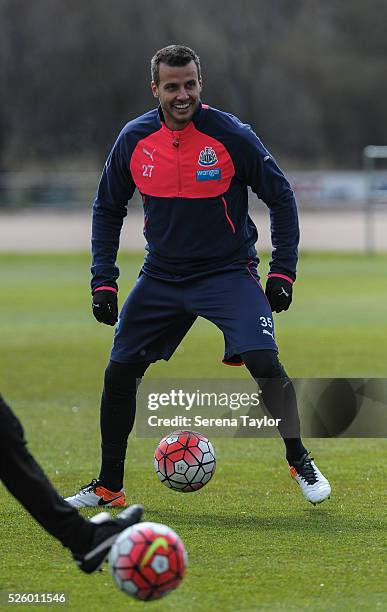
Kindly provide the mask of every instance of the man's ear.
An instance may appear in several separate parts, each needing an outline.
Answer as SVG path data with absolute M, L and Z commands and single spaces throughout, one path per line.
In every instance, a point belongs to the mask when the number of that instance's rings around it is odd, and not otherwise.
M 154 81 L 151 82 L 151 87 L 152 93 L 155 98 L 159 98 L 159 94 L 158 87 Z

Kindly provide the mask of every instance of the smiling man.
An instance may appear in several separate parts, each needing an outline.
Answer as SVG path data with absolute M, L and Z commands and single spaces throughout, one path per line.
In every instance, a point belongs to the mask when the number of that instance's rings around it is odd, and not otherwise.
M 171 130 L 175 131 L 182 130 L 192 119 L 194 114 L 200 103 L 200 95 L 202 88 L 200 65 L 199 61 L 193 59 L 183 66 L 171 66 L 161 61 L 163 57 L 163 49 L 152 59 L 152 79 L 151 86 L 154 97 L 159 99 L 161 107 L 163 111 L 165 124 Z
M 93 313 L 99 322 L 114 326 L 118 320 L 117 283 L 119 272 L 116 262 L 120 233 L 128 202 L 137 188 L 142 196 L 147 255 L 136 284 L 123 305 L 115 332 L 110 360 L 106 370 L 101 404 L 102 462 L 99 476 L 66 500 L 75 507 L 104 505 L 120 506 L 126 503 L 123 481 L 127 440 L 135 419 L 137 381 L 152 363 L 160 359 L 168 360 L 199 315 L 208 319 L 222 331 L 225 341 L 224 364 L 244 365 L 260 385 L 265 405 L 273 417 L 279 420 L 279 432 L 284 441 L 291 474 L 299 485 L 306 499 L 315 505 L 330 496 L 330 485 L 315 465 L 301 441 L 298 413 L 294 388 L 279 360 L 272 313 L 287 310 L 292 300 L 292 285 L 295 280 L 299 234 L 296 204 L 292 189 L 273 158 L 250 127 L 232 115 L 201 104 L 202 77 L 199 57 L 192 49 L 179 45 L 171 45 L 158 51 L 151 60 L 151 89 L 160 106 L 127 123 L 121 132 L 106 162 L 93 209 L 92 247 L 93 251 L 92 279 Z M 259 234 L 248 212 L 248 186 L 269 206 L 273 251 L 265 293 L 261 286 L 257 268 L 259 261 L 255 247 Z

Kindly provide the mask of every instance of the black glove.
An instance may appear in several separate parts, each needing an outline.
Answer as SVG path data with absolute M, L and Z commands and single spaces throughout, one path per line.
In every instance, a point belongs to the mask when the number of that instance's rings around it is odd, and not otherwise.
M 272 276 L 267 279 L 265 293 L 273 312 L 280 312 L 288 309 L 292 301 L 292 283 L 285 279 L 278 276 Z
M 94 291 L 92 299 L 92 308 L 94 317 L 100 322 L 109 325 L 114 326 L 118 319 L 118 304 L 116 291 L 104 289 Z

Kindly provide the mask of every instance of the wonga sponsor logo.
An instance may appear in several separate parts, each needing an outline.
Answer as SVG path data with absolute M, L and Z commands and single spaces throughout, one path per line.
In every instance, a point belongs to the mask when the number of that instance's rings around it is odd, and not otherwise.
M 212 169 L 210 170 L 197 170 L 196 173 L 196 180 L 199 181 L 221 180 L 221 169 Z

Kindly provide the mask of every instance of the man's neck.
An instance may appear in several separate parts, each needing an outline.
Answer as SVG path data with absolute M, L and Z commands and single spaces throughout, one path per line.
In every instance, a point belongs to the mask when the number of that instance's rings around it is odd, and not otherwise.
M 172 131 L 181 131 L 183 130 L 191 123 L 192 119 L 183 123 L 179 123 L 172 121 L 174 120 L 171 121 L 169 117 L 165 117 L 165 114 L 164 116 L 164 122 L 167 128 Z

